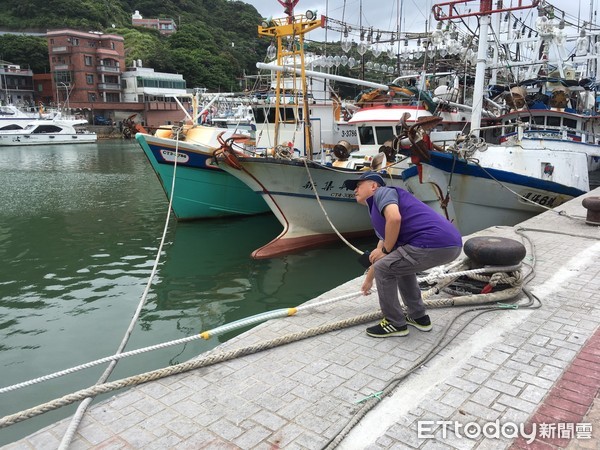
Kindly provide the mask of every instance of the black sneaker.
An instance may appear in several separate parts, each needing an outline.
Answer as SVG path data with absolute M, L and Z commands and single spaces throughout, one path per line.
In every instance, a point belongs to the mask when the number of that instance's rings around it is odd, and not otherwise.
M 407 325 L 401 327 L 397 327 L 391 324 L 387 319 L 383 318 L 381 322 L 377 325 L 366 329 L 366 333 L 370 336 L 379 338 L 397 336 L 405 336 L 409 334 L 409 331 Z
M 417 319 L 413 319 L 406 314 L 406 317 L 407 324 L 412 326 L 422 331 L 426 332 L 431 331 L 432 327 L 430 318 L 427 314 Z

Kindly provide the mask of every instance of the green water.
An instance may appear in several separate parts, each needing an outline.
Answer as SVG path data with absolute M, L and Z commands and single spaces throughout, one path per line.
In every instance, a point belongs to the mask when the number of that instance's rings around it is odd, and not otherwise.
M 145 289 L 153 265 L 167 215 L 167 201 L 157 179 L 136 141 L 101 141 L 95 144 L 0 149 L 0 387 L 8 386 L 113 354 L 121 341 Z M 186 337 L 261 312 L 299 304 L 363 273 L 354 253 L 342 244 L 271 260 L 255 261 L 248 257 L 251 251 L 275 237 L 282 228 L 270 214 L 252 217 L 178 223 L 171 219 L 158 269 L 146 303 L 126 350 L 130 350 Z M 0 416 L 4 417 L 86 387 L 96 382 L 106 366 L 98 367 L 0 395 Z M 215 346 L 219 340 L 202 340 L 126 359 L 118 363 L 111 380 L 185 361 Z M 74 413 L 75 404 L 0 430 L 0 445 L 9 443 Z M 372 244 L 364 241 L 355 243 L 367 250 Z

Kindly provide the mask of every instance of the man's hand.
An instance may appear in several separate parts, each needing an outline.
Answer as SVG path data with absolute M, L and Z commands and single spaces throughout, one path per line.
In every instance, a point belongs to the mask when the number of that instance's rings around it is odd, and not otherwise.
M 367 276 L 362 285 L 361 290 L 364 296 L 365 295 L 370 295 L 371 293 L 371 289 L 373 285 L 373 279 L 369 279 L 369 277 Z
M 376 261 L 386 256 L 381 249 L 381 248 L 378 247 L 372 251 L 369 256 L 369 261 L 370 259 L 371 264 L 375 263 Z

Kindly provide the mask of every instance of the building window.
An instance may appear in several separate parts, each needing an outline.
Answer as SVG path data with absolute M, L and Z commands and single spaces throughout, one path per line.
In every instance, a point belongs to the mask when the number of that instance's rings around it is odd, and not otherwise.
M 88 101 L 91 102 L 95 102 L 96 100 L 96 94 L 91 92 L 88 92 Z
M 79 39 L 77 38 L 72 38 L 72 45 L 75 46 L 79 46 Z
M 54 77 L 56 83 L 63 83 L 70 84 L 72 80 L 72 76 L 70 71 L 56 71 Z
M 114 50 L 115 50 L 115 43 L 113 42 L 111 42 L 111 49 Z
M 92 56 L 86 56 L 88 55 L 84 56 L 85 65 L 88 66 L 92 66 L 93 62 L 93 60 Z
M 93 84 L 94 82 L 94 75 L 92 74 L 87 74 L 86 76 L 86 80 L 87 84 Z

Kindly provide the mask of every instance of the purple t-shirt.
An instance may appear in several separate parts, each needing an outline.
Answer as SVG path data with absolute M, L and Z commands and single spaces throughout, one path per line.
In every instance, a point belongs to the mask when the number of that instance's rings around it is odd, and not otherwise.
M 373 196 L 367 199 L 372 225 L 379 239 L 383 240 L 385 236 L 385 219 L 383 215 L 383 208 L 392 203 L 398 204 L 401 216 L 401 224 L 398 238 L 394 248 L 403 245 L 410 245 L 423 248 L 440 248 L 458 246 L 462 246 L 462 239 L 460 233 L 452 223 L 408 192 L 400 188 L 390 187 L 378 187 Z

